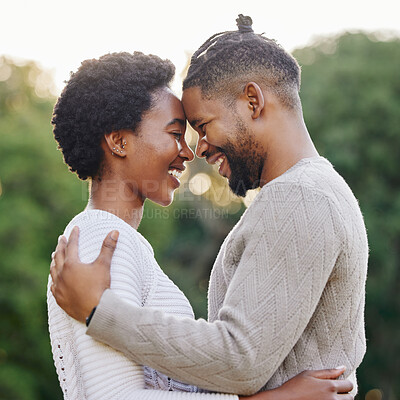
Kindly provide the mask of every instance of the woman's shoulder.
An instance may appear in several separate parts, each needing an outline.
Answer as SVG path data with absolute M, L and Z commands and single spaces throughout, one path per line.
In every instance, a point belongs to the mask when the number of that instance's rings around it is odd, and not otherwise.
M 74 226 L 78 226 L 79 230 L 80 244 L 85 245 L 85 242 L 89 241 L 92 243 L 102 243 L 107 234 L 113 230 L 117 230 L 119 233 L 118 245 L 127 245 L 131 251 L 135 251 L 142 250 L 154 257 L 153 249 L 149 243 L 140 233 L 127 223 L 116 215 L 106 211 L 96 209 L 94 210 L 86 210 L 75 216 L 69 223 L 65 229 L 64 235 L 68 238 Z
M 79 243 L 78 252 L 81 261 L 85 263 L 93 262 L 97 258 L 100 253 L 103 241 L 108 234 L 113 230 L 119 230 L 119 236 L 111 264 L 111 272 L 113 276 L 119 273 L 137 281 L 139 277 L 141 282 L 152 280 L 151 271 L 154 267 L 155 260 L 153 250 L 149 243 L 145 240 L 143 236 L 123 220 L 111 213 L 101 210 L 85 210 L 73 218 L 64 231 L 64 235 L 68 238 L 74 226 L 79 226 Z
M 121 296 L 127 300 L 131 300 L 136 304 L 142 304 L 149 287 L 154 286 L 154 271 L 156 263 L 154 256 L 153 250 L 150 245 L 143 236 L 132 227 L 116 215 L 102 210 L 85 210 L 72 219 L 65 230 L 65 235 L 67 239 L 74 226 L 79 226 L 79 249 L 78 249 L 80 260 L 85 263 L 93 262 L 99 256 L 104 238 L 113 230 L 119 230 L 119 235 L 117 245 L 112 258 L 111 265 L 111 288 L 117 291 Z

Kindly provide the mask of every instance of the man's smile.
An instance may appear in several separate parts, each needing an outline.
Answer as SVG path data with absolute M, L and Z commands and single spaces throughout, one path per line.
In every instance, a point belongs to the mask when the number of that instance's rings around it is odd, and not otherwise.
M 217 165 L 219 174 L 224 177 L 229 179 L 231 174 L 231 171 L 227 157 L 223 152 L 218 152 L 211 155 L 212 156 L 207 156 L 206 161 L 211 165 Z

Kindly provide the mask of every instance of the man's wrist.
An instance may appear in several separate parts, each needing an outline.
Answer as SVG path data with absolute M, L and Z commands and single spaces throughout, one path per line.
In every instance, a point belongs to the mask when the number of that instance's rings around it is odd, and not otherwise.
M 88 317 L 86 317 L 86 326 L 88 327 L 93 316 L 96 310 L 97 306 L 95 306 L 92 310 Z

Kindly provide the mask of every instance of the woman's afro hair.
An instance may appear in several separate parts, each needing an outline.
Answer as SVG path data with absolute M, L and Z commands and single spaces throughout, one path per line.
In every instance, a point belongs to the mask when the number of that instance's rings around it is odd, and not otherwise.
M 164 87 L 168 87 L 175 73 L 175 68 L 169 60 L 163 60 L 154 55 L 146 55 L 140 52 L 129 53 L 123 52 L 104 55 L 98 59 L 85 60 L 76 72 L 72 73 L 54 108 L 52 122 L 54 136 L 63 154 L 65 162 L 72 172 L 76 172 L 79 178 L 83 180 L 96 176 L 99 172 L 104 153 L 101 147 L 101 139 L 105 134 L 122 129 L 128 129 L 134 132 L 139 126 L 143 113 L 152 107 L 152 93 Z

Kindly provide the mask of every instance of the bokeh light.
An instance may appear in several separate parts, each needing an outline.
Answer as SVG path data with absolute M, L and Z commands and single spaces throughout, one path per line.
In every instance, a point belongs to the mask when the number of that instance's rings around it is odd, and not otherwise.
M 198 173 L 194 176 L 193 176 L 189 182 L 189 189 L 193 194 L 197 195 L 201 195 L 205 193 L 210 189 L 211 185 L 211 180 L 209 176 L 207 174 L 203 173 Z
M 0 58 L 0 81 L 6 81 L 11 75 L 12 71 L 11 67 L 4 62 L 4 58 Z
M 242 198 L 242 200 L 246 207 L 249 207 L 254 200 L 258 193 L 259 193 L 259 189 L 255 189 L 253 190 L 249 190 L 244 198 Z
M 369 391 L 368 391 L 365 397 L 365 400 L 382 400 L 383 398 L 383 392 L 379 389 L 373 389 Z
M 235 198 L 234 196 L 226 184 L 224 185 L 217 185 L 219 186 L 213 185 L 212 188 L 212 195 L 214 203 L 222 207 L 228 206 Z

